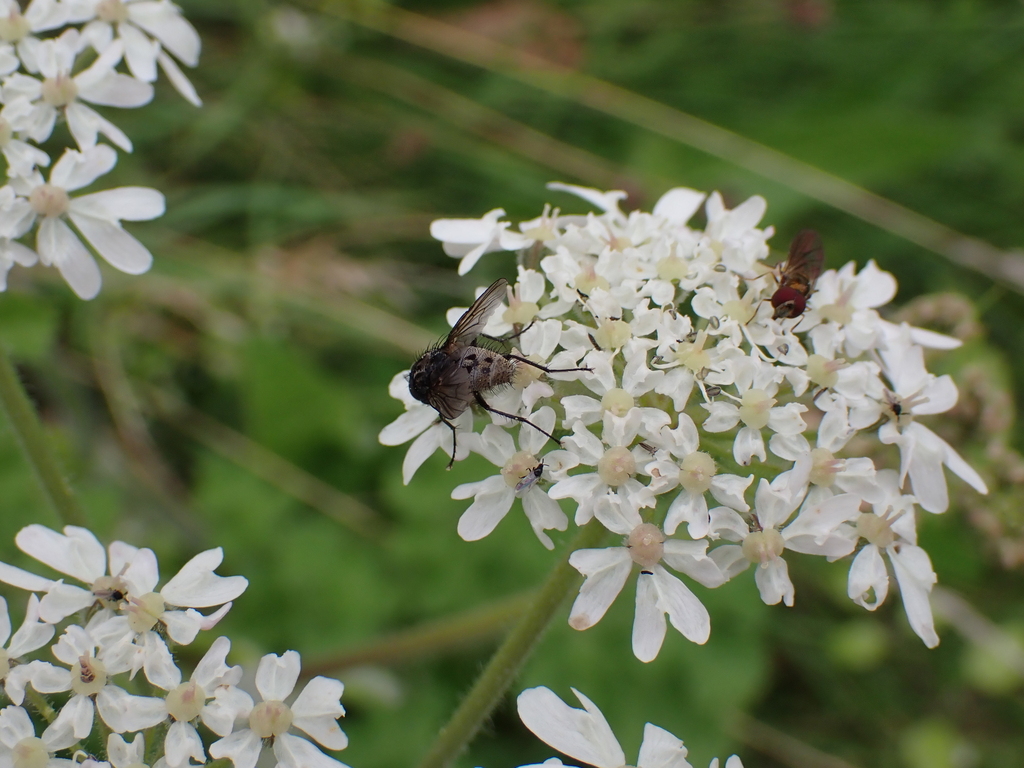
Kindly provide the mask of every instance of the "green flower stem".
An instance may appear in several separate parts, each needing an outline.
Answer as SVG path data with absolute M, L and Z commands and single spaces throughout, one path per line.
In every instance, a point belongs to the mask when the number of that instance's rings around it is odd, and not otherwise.
M 449 721 L 441 730 L 430 751 L 420 763 L 419 768 L 444 768 L 451 765 L 465 749 L 514 681 L 521 668 L 536 647 L 555 614 L 566 599 L 578 589 L 582 577 L 569 565 L 567 557 L 557 563 L 536 595 L 535 599 L 492 658 Z M 599 546 L 609 534 L 607 530 L 595 520 L 581 528 L 568 547 L 568 552 Z
M 25 687 L 25 694 L 28 704 L 48 723 L 52 723 L 56 717 L 57 713 L 42 694 L 38 692 L 30 685 Z
M 17 438 L 22 451 L 33 468 L 46 495 L 63 524 L 85 526 L 86 521 L 84 513 L 65 480 L 56 457 L 52 451 L 38 415 L 25 390 L 11 361 L 4 344 L 0 343 L 0 403 Z

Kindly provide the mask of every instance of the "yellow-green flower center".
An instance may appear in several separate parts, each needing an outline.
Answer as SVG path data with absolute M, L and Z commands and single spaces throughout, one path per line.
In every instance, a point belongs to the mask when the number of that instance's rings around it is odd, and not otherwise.
M 72 668 L 71 673 L 71 688 L 74 693 L 89 696 L 99 693 L 106 684 L 107 676 L 103 663 L 90 656 L 81 656 Z
M 680 466 L 679 481 L 684 489 L 695 494 L 701 494 L 708 490 L 716 473 L 716 464 L 710 455 L 704 452 L 692 452 L 683 459 Z
M 166 699 L 167 710 L 171 717 L 183 722 L 191 721 L 198 717 L 205 704 L 207 695 L 203 688 L 192 682 L 186 682 L 181 684 L 167 694 Z
M 648 523 L 644 523 L 633 529 L 628 538 L 626 544 L 632 560 L 644 569 L 649 569 L 661 560 L 664 553 L 664 544 L 665 538 L 664 534 L 658 526 Z
M 512 456 L 504 465 L 500 472 L 508 487 L 514 488 L 529 474 L 533 472 L 539 462 L 533 454 L 525 451 L 519 451 Z
M 764 428 L 768 424 L 771 408 L 775 406 L 777 401 L 769 396 L 763 389 L 750 389 L 742 395 L 742 404 L 739 409 L 739 415 L 744 424 L 755 429 Z
M 742 546 L 742 553 L 749 562 L 764 565 L 780 556 L 785 548 L 784 539 L 780 532 L 773 528 L 750 533 L 744 540 Z
M 250 727 L 259 738 L 263 739 L 284 734 L 288 731 L 293 721 L 293 715 L 289 707 L 283 701 L 265 701 L 256 705 L 251 712 L 249 719 Z
M 598 475 L 607 485 L 615 487 L 624 483 L 636 472 L 636 461 L 628 448 L 621 446 L 609 448 L 598 462 Z
M 626 391 L 620 388 L 614 388 L 607 391 L 602 398 L 601 405 L 603 411 L 608 412 L 620 417 L 625 415 L 634 405 L 634 398 Z

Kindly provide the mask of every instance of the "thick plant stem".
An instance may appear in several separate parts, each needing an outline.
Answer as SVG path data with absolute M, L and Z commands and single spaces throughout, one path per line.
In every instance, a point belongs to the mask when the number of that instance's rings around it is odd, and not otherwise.
M 567 556 L 555 566 L 536 595 L 535 599 L 492 658 L 449 721 L 441 730 L 430 751 L 420 763 L 419 768 L 447 768 L 462 753 L 516 678 L 517 674 L 538 643 L 554 615 L 567 598 L 577 590 L 581 576 L 569 565 Z M 596 521 L 592 521 L 579 531 L 568 547 L 568 552 L 598 546 L 608 536 L 608 531 Z
M 22 450 L 28 461 L 32 466 L 45 493 L 63 524 L 84 526 L 86 522 L 84 514 L 63 476 L 56 457 L 52 451 L 38 415 L 21 382 L 4 345 L 0 342 L 0 403 Z

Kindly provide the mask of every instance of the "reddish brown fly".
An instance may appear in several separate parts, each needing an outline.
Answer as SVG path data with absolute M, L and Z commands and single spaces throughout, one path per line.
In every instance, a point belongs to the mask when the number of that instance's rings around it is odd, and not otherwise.
M 824 260 L 824 252 L 819 234 L 813 230 L 802 230 L 791 243 L 787 260 L 780 270 L 779 284 L 770 301 L 774 309 L 773 319 L 781 319 L 797 317 L 805 311 L 806 303 L 823 268 Z

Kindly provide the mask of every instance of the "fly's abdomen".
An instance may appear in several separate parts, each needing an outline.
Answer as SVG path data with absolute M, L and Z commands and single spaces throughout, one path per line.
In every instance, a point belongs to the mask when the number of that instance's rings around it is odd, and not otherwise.
M 506 359 L 502 354 L 489 349 L 473 346 L 465 347 L 462 357 L 461 366 L 469 375 L 470 388 L 475 392 L 482 392 L 503 385 L 511 383 L 515 372 L 515 362 Z

